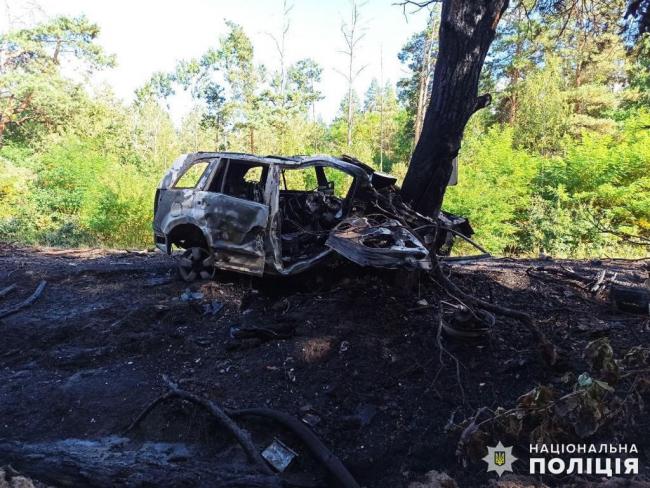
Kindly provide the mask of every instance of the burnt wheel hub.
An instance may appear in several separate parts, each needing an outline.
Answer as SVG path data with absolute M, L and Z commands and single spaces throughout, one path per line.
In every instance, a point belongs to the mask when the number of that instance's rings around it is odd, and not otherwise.
M 214 275 L 214 259 L 213 255 L 203 248 L 199 247 L 191 247 L 185 251 L 179 260 L 179 271 L 182 278 L 186 281 L 194 281 L 198 279 L 211 279 Z

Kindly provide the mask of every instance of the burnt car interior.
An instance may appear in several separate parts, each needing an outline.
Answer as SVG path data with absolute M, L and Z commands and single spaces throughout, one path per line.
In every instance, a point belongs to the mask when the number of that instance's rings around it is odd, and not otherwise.
M 302 168 L 282 168 L 279 198 L 280 220 L 280 230 L 283 262 L 288 265 L 301 260 L 310 258 L 323 251 L 329 232 L 347 215 L 349 207 L 349 198 L 353 178 L 340 170 L 319 165 Z
M 208 184 L 207 191 L 219 192 L 231 196 L 259 203 L 264 203 L 264 189 L 268 173 L 268 165 L 266 164 L 234 159 L 222 159 L 218 169 Z

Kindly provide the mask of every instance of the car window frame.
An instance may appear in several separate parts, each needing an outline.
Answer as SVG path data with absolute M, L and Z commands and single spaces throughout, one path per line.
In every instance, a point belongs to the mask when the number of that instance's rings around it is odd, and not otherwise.
M 213 190 L 212 193 L 217 193 L 230 198 L 234 198 L 246 202 L 268 206 L 267 202 L 262 203 L 225 193 L 224 189 L 226 181 L 226 177 L 230 168 L 231 161 L 234 161 L 250 165 L 254 167 L 258 166 L 262 168 L 262 176 L 266 175 L 266 180 L 262 186 L 264 190 L 263 193 L 266 194 L 267 188 L 270 180 L 271 170 L 271 164 L 266 161 L 242 159 L 226 157 L 221 157 L 210 179 L 206 183 L 205 187 L 208 188 L 212 185 L 213 178 L 217 176 L 223 163 L 223 170 L 219 190 Z
M 203 186 L 202 190 L 209 193 L 222 194 L 224 179 L 223 177 L 221 180 L 219 189 L 215 190 L 208 189 L 213 185 L 214 178 L 219 177 L 220 172 L 223 166 L 225 166 L 223 173 L 225 173 L 229 159 L 230 158 L 218 157 L 211 160 L 214 162 L 214 167 L 211 172 L 204 185 Z
M 204 159 L 198 159 L 194 161 L 181 173 L 177 176 L 170 188 L 170 189 L 175 190 L 199 190 L 205 185 L 203 184 L 212 162 L 212 158 L 206 158 Z M 204 169 L 198 178 L 195 185 L 186 187 L 186 186 L 181 187 L 177 186 L 181 179 L 193 168 L 198 165 L 203 163 L 207 164 Z

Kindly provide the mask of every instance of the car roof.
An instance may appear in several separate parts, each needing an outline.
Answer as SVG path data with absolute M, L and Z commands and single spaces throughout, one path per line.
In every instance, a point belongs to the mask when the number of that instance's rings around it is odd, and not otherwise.
M 336 162 L 346 166 L 350 164 L 362 168 L 369 174 L 376 171 L 373 168 L 350 156 L 343 155 L 340 159 L 329 155 L 314 155 L 310 156 L 306 155 L 282 156 L 276 155 L 266 155 L 266 156 L 249 153 L 229 151 L 211 152 L 200 152 L 188 154 L 191 159 L 196 159 L 208 157 L 222 157 L 236 159 L 252 160 L 289 166 L 294 166 L 303 164 L 309 162 L 314 162 L 320 160 L 327 162 Z
M 378 173 L 375 169 L 351 156 L 343 155 L 339 158 L 323 154 L 308 156 L 304 155 L 288 156 L 280 156 L 274 155 L 262 156 L 248 153 L 223 151 L 221 152 L 199 152 L 186 154 L 181 157 L 188 162 L 208 158 L 229 158 L 271 164 L 275 164 L 279 166 L 299 168 L 297 167 L 316 165 L 319 163 L 323 163 L 327 166 L 337 167 L 342 170 L 346 171 L 357 176 L 362 176 L 371 177 L 373 173 Z
M 220 151 L 218 152 L 204 151 L 188 154 L 192 159 L 210 157 L 216 158 L 219 157 L 224 158 L 256 160 L 256 161 L 279 164 L 285 164 L 289 166 L 299 164 L 308 159 L 312 159 L 311 157 L 302 155 L 298 156 L 279 156 L 272 154 L 265 156 L 259 154 L 255 154 L 232 151 Z
M 267 164 L 273 164 L 281 167 L 294 168 L 322 165 L 336 168 L 370 183 L 374 176 L 389 176 L 379 172 L 370 166 L 350 156 L 344 155 L 338 158 L 327 155 L 315 155 L 311 156 L 299 155 L 289 157 L 272 155 L 264 156 L 238 152 L 223 151 L 219 152 L 199 152 L 183 154 L 178 157 L 160 181 L 159 188 L 168 188 L 186 169 L 190 165 L 197 161 L 207 159 L 228 158 Z

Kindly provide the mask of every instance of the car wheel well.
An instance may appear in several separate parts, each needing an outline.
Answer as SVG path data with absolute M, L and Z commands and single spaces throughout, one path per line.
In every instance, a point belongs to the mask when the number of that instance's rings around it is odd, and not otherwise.
M 203 233 L 200 228 L 193 224 L 180 224 L 173 228 L 168 235 L 168 241 L 169 243 L 185 249 L 192 247 L 200 247 L 208 250 L 208 243 Z

